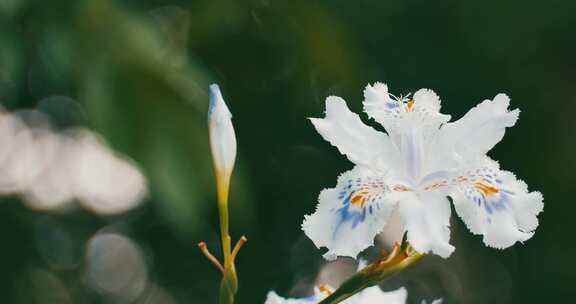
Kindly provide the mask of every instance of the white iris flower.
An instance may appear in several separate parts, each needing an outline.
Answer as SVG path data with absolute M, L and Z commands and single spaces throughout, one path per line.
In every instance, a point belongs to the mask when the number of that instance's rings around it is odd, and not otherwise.
M 449 122 L 451 116 L 440 113 L 440 99 L 432 90 L 424 89 L 417 91 L 411 99 L 405 97 L 397 98 L 390 94 L 385 84 L 377 83 L 367 86 L 364 92 L 364 109 L 368 116 L 384 126 L 386 133 L 377 131 L 363 123 L 357 114 L 350 111 L 343 99 L 333 96 L 326 98 L 326 118 L 311 118 L 312 122 L 321 135 L 354 163 L 355 167 L 339 177 L 336 187 L 321 191 L 316 212 L 306 216 L 301 228 L 318 248 L 327 247 L 326 259 L 333 259 L 339 256 L 354 256 L 373 244 L 374 237 L 383 230 L 394 209 L 398 208 L 411 245 L 421 253 L 431 252 L 445 258 L 455 250 L 449 242 L 451 209 L 448 197 L 452 199 L 456 211 L 473 234 L 481 234 L 486 245 L 497 248 L 506 248 L 529 239 L 538 225 L 537 214 L 543 210 L 543 198 L 540 192 L 529 192 L 525 183 L 517 179 L 512 172 L 500 170 L 498 164 L 485 154 L 504 137 L 505 128 L 515 125 L 520 110 L 508 111 L 509 97 L 500 93 L 492 100 L 485 100 L 456 122 Z
M 392 304 L 405 304 L 407 297 L 407 290 L 403 287 L 394 291 L 386 292 L 382 291 L 378 286 L 374 286 L 365 289 L 351 297 L 341 302 L 343 304 L 377 304 L 381 303 Z M 313 296 L 296 299 L 286 299 L 281 297 L 274 292 L 273 291 L 269 292 L 266 300 L 264 304 L 317 304 L 331 293 L 331 289 L 328 287 L 324 287 L 320 288 L 315 288 L 315 292 Z

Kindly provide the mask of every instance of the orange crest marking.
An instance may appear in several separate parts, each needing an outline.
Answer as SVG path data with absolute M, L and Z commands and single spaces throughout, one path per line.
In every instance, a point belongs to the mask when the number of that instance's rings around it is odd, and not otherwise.
M 356 194 L 351 198 L 351 203 L 355 205 L 360 205 L 362 208 L 365 203 L 368 193 L 369 192 L 360 192 Z
M 491 185 L 488 185 L 481 182 L 477 182 L 476 184 L 475 182 L 475 188 L 482 192 L 487 196 L 494 195 L 498 193 L 499 193 L 500 190 L 497 188 Z

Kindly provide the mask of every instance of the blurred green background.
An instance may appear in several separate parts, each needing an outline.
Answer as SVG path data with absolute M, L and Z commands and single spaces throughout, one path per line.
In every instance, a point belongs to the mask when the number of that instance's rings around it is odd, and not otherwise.
M 518 124 L 490 154 L 528 183 L 530 188 L 544 193 L 545 206 L 536 235 L 525 244 L 501 251 L 484 247 L 480 237 L 472 236 L 457 216 L 452 218 L 452 241 L 458 249 L 448 260 L 432 257 L 382 286 L 386 289 L 408 286 L 410 304 L 442 296 L 449 303 L 518 303 L 567 302 L 573 298 L 576 279 L 574 201 L 576 130 L 576 55 L 576 2 L 567 0 L 525 1 L 325 0 L 235 0 L 171 1 L 149 0 L 1 0 L 0 5 L 0 103 L 9 110 L 33 108 L 48 112 L 58 127 L 85 126 L 100 132 L 116 150 L 130 156 L 142 167 L 149 180 L 150 196 L 141 207 L 121 215 L 102 217 L 80 209 L 63 212 L 39 212 L 28 209 L 15 197 L 4 197 L 0 205 L 0 303 L 215 303 L 220 276 L 194 245 L 204 239 L 213 252 L 219 252 L 216 200 L 206 126 L 207 88 L 211 82 L 219 83 L 234 117 L 239 153 L 231 191 L 231 227 L 234 240 L 244 233 L 250 240 L 241 252 L 237 267 L 240 279 L 239 303 L 262 303 L 268 290 L 274 289 L 283 295 L 305 295 L 324 262 L 320 253 L 299 229 L 304 215 L 313 211 L 319 190 L 335 185 L 337 175 L 352 165 L 316 133 L 305 117 L 322 115 L 325 96 L 341 95 L 355 112 L 361 112 L 362 89 L 368 82 L 387 81 L 392 93 L 408 93 L 422 87 L 433 88 L 443 99 L 443 111 L 457 118 L 480 101 L 503 91 L 512 97 L 512 106 L 523 110 Z M 100 231 L 112 231 L 130 239 L 144 262 L 147 279 L 137 294 L 127 297 L 120 292 L 91 288 L 85 243 Z

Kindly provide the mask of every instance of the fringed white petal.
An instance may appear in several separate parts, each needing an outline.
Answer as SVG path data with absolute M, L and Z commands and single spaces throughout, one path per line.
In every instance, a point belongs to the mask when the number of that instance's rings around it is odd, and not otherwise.
M 353 296 L 346 300 L 341 303 L 346 304 L 405 304 L 408 296 L 407 290 L 403 287 L 393 291 L 387 292 L 382 291 L 379 286 L 373 286 L 365 289 Z
M 394 99 L 390 98 L 387 85 L 380 83 L 375 83 L 374 86 L 368 85 L 364 91 L 364 110 L 369 116 L 384 126 L 389 134 L 393 137 L 401 133 L 406 129 L 427 129 L 427 131 L 433 131 L 439 127 L 442 123 L 448 122 L 451 116 L 440 113 L 440 100 L 436 93 L 428 89 L 422 89 L 416 92 L 412 99 Z
M 467 114 L 457 121 L 443 125 L 440 130 L 438 137 L 438 142 L 437 147 L 442 150 L 433 152 L 446 155 L 446 157 L 453 156 L 457 157 L 460 162 L 467 162 L 483 156 L 499 142 L 503 137 L 505 133 L 505 128 L 513 126 L 517 121 L 519 113 L 518 109 L 510 111 L 508 109 L 510 98 L 504 94 L 498 94 L 493 101 L 486 100 L 470 110 Z
M 449 227 L 451 211 L 450 204 L 446 197 L 440 193 L 430 191 L 419 193 L 406 193 L 400 202 L 399 206 L 401 215 L 408 234 L 408 241 L 418 252 L 425 253 L 431 252 L 445 258 L 449 257 L 455 248 L 449 243 L 450 233 Z
M 537 215 L 543 210 L 543 198 L 540 192 L 529 192 L 525 183 L 517 178 L 510 172 L 499 170 L 497 163 L 486 159 L 475 167 L 464 171 L 454 180 L 455 187 L 451 194 L 456 210 L 471 232 L 483 235 L 485 244 L 491 247 L 503 249 L 511 246 L 518 242 L 523 242 L 529 239 L 538 225 Z
M 387 165 L 393 164 L 392 160 L 398 155 L 397 151 L 386 134 L 375 130 L 362 122 L 358 115 L 350 111 L 342 97 L 331 96 L 326 99 L 326 118 L 313 118 L 310 119 L 316 129 L 323 137 L 326 140 L 339 149 L 340 152 L 348 157 L 350 161 L 358 165 L 363 165 L 374 169 L 387 170 Z
M 322 292 L 317 288 L 315 288 L 314 295 L 308 297 L 302 298 L 284 298 L 279 296 L 276 292 L 270 291 L 267 295 L 266 300 L 264 304 L 316 304 L 328 296 L 328 293 Z
M 441 102 L 439 97 L 433 90 L 424 88 L 415 92 L 413 98 L 415 102 L 415 106 L 422 108 L 431 113 L 439 113 L 441 108 Z
M 435 132 L 441 124 L 448 122 L 452 116 L 440 113 L 441 105 L 440 99 L 434 91 L 429 89 L 421 89 L 414 93 L 413 99 L 413 106 L 407 113 L 413 121 L 413 125 L 423 126 L 425 130 L 429 133 Z
M 364 98 L 365 98 L 363 102 L 364 110 L 368 115 L 371 118 L 384 125 L 389 117 L 393 116 L 397 113 L 396 110 L 399 106 L 399 103 L 395 100 L 391 99 L 389 94 L 387 85 L 379 82 L 377 82 L 373 85 L 367 85 L 364 91 Z
M 318 248 L 325 247 L 329 250 L 323 257 L 330 260 L 334 259 L 338 256 L 345 256 L 356 257 L 360 252 L 373 244 L 375 236 L 382 231 L 396 204 L 389 196 L 391 190 L 385 183 L 384 177 L 364 168 L 358 167 L 341 175 L 335 188 L 323 190 L 319 197 L 319 203 L 315 212 L 306 216 L 302 225 L 302 229 Z

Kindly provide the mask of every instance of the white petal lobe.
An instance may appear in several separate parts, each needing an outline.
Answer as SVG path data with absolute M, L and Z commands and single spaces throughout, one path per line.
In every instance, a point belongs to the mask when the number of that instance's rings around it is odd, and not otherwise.
M 339 97 L 331 96 L 326 99 L 326 117 L 322 119 L 316 118 L 310 119 L 316 129 L 323 137 L 326 140 L 339 149 L 340 152 L 348 157 L 350 161 L 358 165 L 362 165 L 376 169 L 387 170 L 397 155 L 397 152 L 386 134 L 375 130 L 370 127 L 365 125 L 357 115 L 349 110 L 344 100 Z
M 499 170 L 496 162 L 485 160 L 475 168 L 466 170 L 457 178 L 455 190 L 451 194 L 457 212 L 473 233 L 483 235 L 485 244 L 491 247 L 503 249 L 511 246 L 518 242 L 523 242 L 531 238 L 538 225 L 537 215 L 543 210 L 543 196 L 538 192 L 529 192 L 525 183 L 519 180 L 510 172 Z
M 439 112 L 441 107 L 441 102 L 439 97 L 433 90 L 427 89 L 420 89 L 414 93 L 413 99 L 417 106 L 424 108 L 431 112 Z
M 441 124 L 446 122 L 450 119 L 449 115 L 440 114 L 440 100 L 438 96 L 434 91 L 427 89 L 422 89 L 416 92 L 413 98 L 403 97 L 398 97 L 390 98 L 388 91 L 387 86 L 377 82 L 374 86 L 368 85 L 364 92 L 364 109 L 369 116 L 384 126 L 389 135 L 394 138 L 403 134 L 405 130 L 424 129 L 424 133 L 430 134 L 435 132 Z
M 446 197 L 439 193 L 428 192 L 418 194 L 410 193 L 406 193 L 399 204 L 402 218 L 408 234 L 408 241 L 418 252 L 425 253 L 431 252 L 445 258 L 449 257 L 455 248 L 449 244 L 450 232 L 449 228 L 451 211 L 449 202 Z
M 376 82 L 373 86 L 367 85 L 364 91 L 364 103 L 363 101 L 364 110 L 368 115 L 371 118 L 377 121 L 382 124 L 386 119 L 387 114 L 385 109 L 393 109 L 397 107 L 398 103 L 390 98 L 387 85 L 379 82 Z
M 384 181 L 383 176 L 375 174 L 369 170 L 358 167 L 341 175 L 338 180 L 336 188 L 326 189 L 322 191 L 319 197 L 319 203 L 316 210 L 313 214 L 305 216 L 302 228 L 305 233 L 314 243 L 318 248 L 325 247 L 329 250 L 324 256 L 328 260 L 334 259 L 338 256 L 345 256 L 356 257 L 360 252 L 373 244 L 374 238 L 383 229 L 395 206 L 395 202 L 388 197 L 390 190 Z
M 513 126 L 517 121 L 519 113 L 518 109 L 510 111 L 508 109 L 510 99 L 504 94 L 498 94 L 493 101 L 487 100 L 484 101 L 472 109 L 464 116 L 456 122 L 446 124 L 440 129 L 438 146 L 443 149 L 442 153 L 448 156 L 454 153 L 460 161 L 466 162 L 483 156 L 499 142 L 503 137 L 505 133 L 505 128 Z

